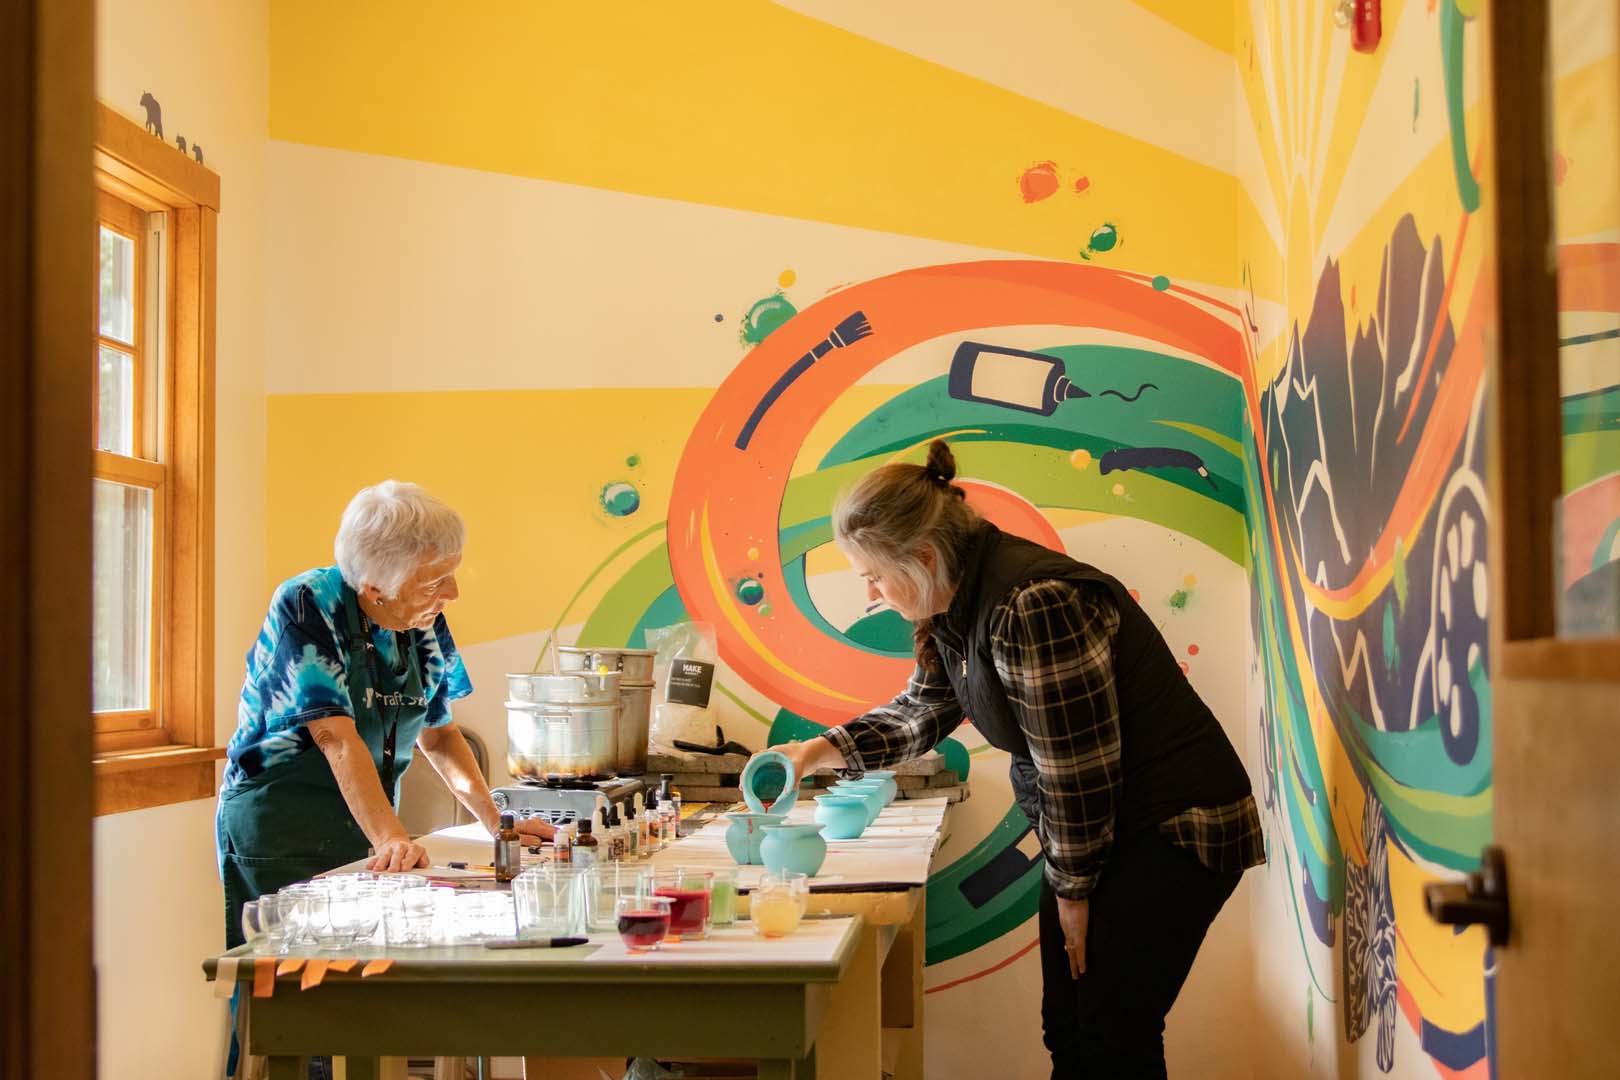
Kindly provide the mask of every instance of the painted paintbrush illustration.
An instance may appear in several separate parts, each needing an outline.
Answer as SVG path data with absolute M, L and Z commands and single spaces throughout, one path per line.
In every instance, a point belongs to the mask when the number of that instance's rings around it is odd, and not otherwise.
M 871 335 L 872 329 L 863 312 L 857 311 L 844 319 L 821 341 L 786 370 L 764 394 L 741 429 L 735 443 L 738 450 L 746 450 L 754 433 L 765 414 L 785 391 L 819 359 L 835 348 L 844 348 Z

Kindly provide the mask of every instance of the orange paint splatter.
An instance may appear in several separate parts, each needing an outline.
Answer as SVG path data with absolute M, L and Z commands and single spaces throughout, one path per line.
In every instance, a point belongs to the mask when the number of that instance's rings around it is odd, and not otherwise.
M 1195 643 L 1188 645 L 1187 651 L 1190 656 L 1198 656 L 1200 650 L 1199 646 Z
M 1134 589 L 1129 589 L 1128 592 L 1133 601 L 1140 602 L 1140 594 L 1138 590 Z
M 1046 161 L 1031 166 L 1025 170 L 1019 180 L 1020 193 L 1026 203 L 1033 203 L 1048 198 L 1057 191 L 1059 184 L 1056 162 Z
M 1089 177 L 1083 176 L 1077 178 L 1072 188 L 1076 194 L 1081 194 L 1088 190 L 1091 185 Z
M 1190 674 L 1190 667 L 1188 663 L 1182 660 L 1179 665 L 1183 674 Z
M 1561 151 L 1555 151 L 1553 166 L 1553 175 L 1556 186 L 1562 186 L 1567 178 L 1571 162 Z

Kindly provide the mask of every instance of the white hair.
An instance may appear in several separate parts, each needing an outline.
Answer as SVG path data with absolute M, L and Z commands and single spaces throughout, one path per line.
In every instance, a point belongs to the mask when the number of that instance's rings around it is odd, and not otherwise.
M 344 511 L 334 545 L 335 559 L 345 581 L 357 592 L 372 584 L 391 600 L 420 565 L 461 554 L 466 530 L 458 513 L 414 483 L 388 480 L 357 492 Z

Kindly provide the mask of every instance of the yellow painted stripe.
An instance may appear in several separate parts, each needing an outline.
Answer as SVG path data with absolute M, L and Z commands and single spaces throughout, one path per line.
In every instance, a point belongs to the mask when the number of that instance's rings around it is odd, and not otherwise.
M 1620 59 L 1612 55 L 1560 78 L 1554 86 L 1553 148 L 1564 155 L 1566 170 L 1554 190 L 1556 205 L 1555 223 L 1560 241 L 1588 235 L 1620 227 L 1620 190 L 1614 182 L 1620 171 L 1620 141 L 1614 137 L 1620 121 L 1616 103 L 1620 101 Z
M 699 389 L 525 390 L 270 396 L 268 401 L 267 516 L 268 587 L 303 569 L 332 563 L 332 540 L 345 502 L 361 487 L 391 477 L 419 482 L 459 511 L 467 523 L 467 546 L 460 576 L 461 597 L 448 612 L 458 642 L 470 645 L 549 629 L 592 569 L 629 539 L 665 518 L 674 470 L 689 434 L 713 390 Z M 617 480 L 632 483 L 642 496 L 640 509 L 626 517 L 611 517 L 600 504 L 602 487 Z
M 1229 0 L 1222 2 L 1190 2 L 1186 0 L 1135 0 L 1136 5 L 1149 11 L 1216 49 L 1230 53 L 1234 51 L 1234 3 Z
M 633 0 L 611 6 L 507 0 L 450 8 L 418 2 L 286 0 L 271 11 L 271 134 L 275 138 L 1070 259 L 1102 223 L 1116 224 L 1123 243 L 1105 258 L 1110 265 L 1222 285 L 1236 282 L 1230 213 L 1237 185 L 1233 176 L 992 85 L 760 0 L 713 0 L 699 5 Z M 1016 181 L 1025 167 L 1048 157 L 1089 172 L 1093 188 L 1083 197 L 1066 190 L 1033 205 L 1023 202 Z

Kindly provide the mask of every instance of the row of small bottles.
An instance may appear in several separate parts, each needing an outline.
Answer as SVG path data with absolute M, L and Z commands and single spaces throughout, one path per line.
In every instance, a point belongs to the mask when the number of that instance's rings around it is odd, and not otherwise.
M 589 817 L 558 825 L 553 841 L 553 861 L 560 865 L 587 866 L 645 858 L 667 846 L 678 837 L 681 797 L 669 774 L 663 774 L 656 799 L 646 801 L 638 791 L 622 804 L 610 804 L 607 808 L 594 810 Z

